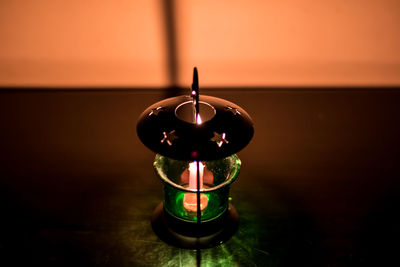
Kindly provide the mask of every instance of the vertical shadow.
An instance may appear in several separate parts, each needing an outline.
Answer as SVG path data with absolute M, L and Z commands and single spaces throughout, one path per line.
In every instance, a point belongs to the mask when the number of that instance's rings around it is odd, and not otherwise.
M 198 248 L 196 250 L 196 266 L 199 267 L 201 266 L 201 250 L 202 249 Z
M 164 17 L 165 33 L 166 42 L 167 50 L 166 48 L 167 53 L 166 57 L 167 61 L 166 67 L 168 71 L 168 80 L 169 84 L 165 93 L 165 97 L 170 97 L 182 94 L 184 89 L 178 87 L 178 62 L 177 43 L 177 39 L 175 23 L 176 14 L 175 13 L 175 6 L 176 8 L 175 0 L 162 0 L 162 5 Z

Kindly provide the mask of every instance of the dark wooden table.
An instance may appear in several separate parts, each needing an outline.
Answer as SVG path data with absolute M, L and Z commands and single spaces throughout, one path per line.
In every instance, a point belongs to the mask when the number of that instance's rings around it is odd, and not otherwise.
M 1 90 L 0 96 L 0 266 L 88 266 L 92 265 L 127 266 L 304 266 L 399 266 L 400 219 L 398 215 L 400 200 L 400 89 L 355 88 L 307 89 L 265 89 L 203 90 L 203 93 L 225 98 L 238 104 L 247 110 L 255 121 L 255 136 L 249 146 L 239 153 L 242 163 L 241 175 L 231 188 L 232 201 L 241 216 L 241 223 L 237 234 L 226 243 L 217 247 L 199 251 L 178 249 L 161 242 L 150 228 L 150 217 L 155 207 L 162 199 L 162 188 L 152 169 L 154 154 L 142 145 L 136 135 L 136 119 L 146 107 L 162 98 L 162 90 Z

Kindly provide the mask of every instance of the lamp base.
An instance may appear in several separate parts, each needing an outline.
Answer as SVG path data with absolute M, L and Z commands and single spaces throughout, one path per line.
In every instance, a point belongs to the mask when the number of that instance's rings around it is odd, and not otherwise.
M 239 222 L 239 217 L 237 212 L 233 205 L 229 203 L 229 206 L 225 213 L 216 219 L 215 220 L 203 222 L 199 225 L 195 222 L 188 222 L 180 220 L 168 214 L 163 207 L 163 203 L 160 203 L 156 208 L 153 214 L 151 222 L 153 230 L 160 239 L 169 244 L 177 247 L 189 249 L 209 248 L 219 245 L 228 240 L 234 235 L 238 228 Z

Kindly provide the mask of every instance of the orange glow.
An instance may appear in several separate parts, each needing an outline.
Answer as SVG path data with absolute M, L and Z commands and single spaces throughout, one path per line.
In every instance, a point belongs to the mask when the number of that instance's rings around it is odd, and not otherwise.
M 195 193 L 186 193 L 184 196 L 183 201 L 183 205 L 186 210 L 192 212 L 196 212 L 197 210 L 197 194 Z M 197 190 L 197 163 L 196 161 L 189 164 L 189 188 L 192 189 Z M 200 194 L 200 209 L 203 210 L 207 207 L 208 203 L 208 199 L 206 195 L 204 194 Z M 205 165 L 200 162 L 199 164 L 199 168 L 200 180 L 199 182 L 200 188 L 203 188 L 203 177 L 204 169 Z
M 162 9 L 158 0 L 143 0 L 87 1 L 18 0 L 14 1 L 0 1 L 0 85 L 70 86 L 164 86 L 168 81 L 166 74 L 164 61 L 165 51 L 164 31 L 162 17 Z
M 300 86 L 400 84 L 400 29 L 399 25 L 400 1 L 384 0 L 380 1 L 366 0 L 361 6 L 358 0 L 338 1 L 328 1 L 310 0 L 300 1 L 290 0 L 252 1 L 238 0 L 204 1 L 188 0 L 177 0 L 177 16 L 179 55 L 179 84 L 186 85 L 191 83 L 193 65 L 200 69 L 200 86 L 233 86 L 237 87 L 256 86 Z
M 186 210 L 192 212 L 197 212 L 197 194 L 195 193 L 186 193 L 184 196 L 183 201 L 183 205 Z M 200 194 L 200 209 L 203 210 L 207 207 L 208 203 L 208 199 L 206 195 L 204 194 Z
M 215 86 L 231 87 L 266 86 L 295 86 L 400 85 L 400 29 L 399 24 L 400 2 L 392 0 L 364 0 L 362 6 L 358 0 L 337 1 L 253 0 L 224 0 L 216 1 L 174 0 L 177 82 L 181 87 L 191 84 L 193 67 L 197 66 L 200 71 L 200 87 Z M 158 87 L 169 86 L 167 36 L 165 25 L 165 11 L 160 0 L 139 0 L 89 1 L 15 0 L 0 2 L 0 86 L 145 86 Z

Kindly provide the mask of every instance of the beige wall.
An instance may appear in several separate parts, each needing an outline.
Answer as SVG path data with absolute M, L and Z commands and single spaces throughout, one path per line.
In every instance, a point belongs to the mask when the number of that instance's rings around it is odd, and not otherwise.
M 0 84 L 28 85 L 107 86 L 119 85 L 136 86 L 164 86 L 167 80 L 164 71 L 164 39 L 162 25 L 160 19 L 162 12 L 157 0 L 130 1 L 126 0 L 33 0 L 1 0 L 0 5 Z
M 255 0 L 251 1 L 239 0 L 214 1 L 208 0 L 176 0 L 178 65 L 178 79 L 181 86 L 190 86 L 192 66 L 199 66 L 201 86 L 246 86 L 393 85 L 400 85 L 400 2 L 395 0 L 341 0 L 331 1 L 309 0 Z M 102 1 L 73 0 L 69 1 L 53 0 L 0 0 L 0 85 L 71 86 L 166 86 L 168 82 L 165 29 L 161 0 L 124 0 Z

